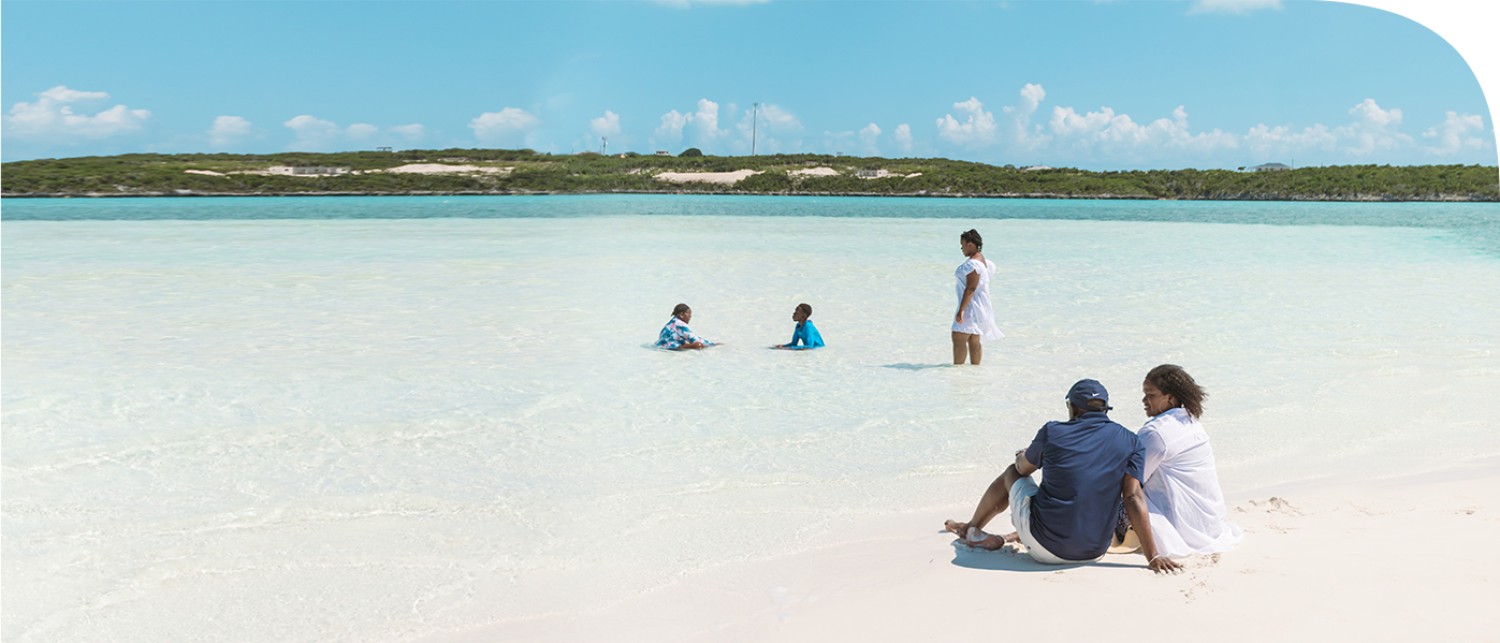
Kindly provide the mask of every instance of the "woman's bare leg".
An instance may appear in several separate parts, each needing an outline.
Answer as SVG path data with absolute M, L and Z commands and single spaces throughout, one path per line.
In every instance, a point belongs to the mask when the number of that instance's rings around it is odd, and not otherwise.
M 953 363 L 956 365 L 962 365 L 968 356 L 968 334 L 956 332 L 952 332 L 953 352 Z
M 970 364 L 977 365 L 981 364 L 982 352 L 981 339 L 979 335 L 968 335 L 967 341 Z

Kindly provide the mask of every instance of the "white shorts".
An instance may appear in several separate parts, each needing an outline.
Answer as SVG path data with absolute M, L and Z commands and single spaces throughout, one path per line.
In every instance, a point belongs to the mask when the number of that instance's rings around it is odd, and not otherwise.
M 1011 519 L 1022 543 L 1026 546 L 1028 554 L 1038 562 L 1046 564 L 1075 564 L 1092 562 L 1102 559 L 1103 555 L 1093 559 L 1083 560 L 1067 560 L 1054 555 L 1039 543 L 1031 533 L 1031 500 L 1040 489 L 1030 476 L 1023 476 L 1014 483 L 1009 491 Z

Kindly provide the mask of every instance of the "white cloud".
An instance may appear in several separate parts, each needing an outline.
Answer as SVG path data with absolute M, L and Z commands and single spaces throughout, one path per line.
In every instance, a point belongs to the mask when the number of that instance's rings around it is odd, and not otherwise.
M 523 145 L 527 135 L 536 129 L 541 123 L 539 118 L 519 108 L 506 107 L 499 111 L 483 113 L 470 121 L 469 127 L 474 131 L 476 138 L 485 143 L 508 145 Z
M 131 109 L 121 104 L 90 115 L 75 113 L 73 104 L 103 100 L 109 97 L 107 93 L 74 90 L 60 85 L 39 93 L 35 103 L 17 102 L 3 119 L 6 136 L 61 142 L 72 142 L 85 139 L 101 139 L 136 131 L 142 128 L 151 115 L 147 109 Z
M 365 146 L 385 144 L 398 137 L 408 142 L 419 141 L 425 134 L 425 127 L 420 124 L 410 124 L 383 129 L 375 125 L 367 123 L 356 123 L 343 128 L 331 121 L 304 114 L 295 117 L 282 124 L 293 131 L 294 139 L 287 149 L 301 151 L 328 151 L 343 146 Z
M 1484 132 L 1485 128 L 1483 119 L 1480 115 L 1460 114 L 1448 110 L 1443 123 L 1425 131 L 1422 137 L 1436 140 L 1436 146 L 1427 147 L 1426 152 L 1441 156 L 1449 156 L 1468 149 L 1483 149 L 1487 138 L 1473 135 Z
M 1191 155 L 1204 156 L 1216 151 L 1239 148 L 1240 142 L 1235 135 L 1218 130 L 1195 134 L 1190 129 L 1186 107 L 1179 106 L 1173 110 L 1171 118 L 1159 118 L 1143 125 L 1127 114 L 1117 113 L 1107 105 L 1099 110 L 1080 114 L 1072 107 L 1054 107 L 1050 127 L 1054 135 L 1070 144 L 1074 149 L 1087 153 L 1100 151 L 1117 158 L 1136 160 L 1163 157 L 1166 152 L 1185 152 Z
M 613 112 L 606 110 L 602 116 L 594 119 L 590 123 L 591 129 L 595 135 L 602 137 L 618 136 L 622 130 L 619 116 Z
M 1368 98 L 1348 110 L 1350 114 L 1356 116 L 1357 123 L 1375 128 L 1385 128 L 1395 126 L 1399 126 L 1402 120 L 1402 111 L 1398 108 L 1387 110 L 1381 109 L 1373 99 Z
M 775 104 L 762 104 L 757 108 L 743 110 L 740 120 L 735 126 L 739 137 L 735 147 L 743 147 L 747 152 L 753 148 L 757 154 L 778 153 L 800 149 L 802 144 L 803 124 L 792 112 Z M 751 145 L 751 138 L 755 138 L 755 145 Z
M 730 131 L 719 129 L 719 118 L 720 104 L 708 99 L 704 98 L 697 101 L 697 110 L 686 115 L 674 109 L 661 117 L 660 125 L 654 131 L 656 137 L 652 142 L 659 145 L 669 146 L 683 143 L 685 138 L 692 145 L 706 148 L 728 135 Z M 745 146 L 749 146 L 749 112 L 747 111 L 740 127 L 744 131 Z M 761 107 L 762 117 L 771 118 L 766 115 L 767 107 Z
M 426 133 L 425 127 L 421 124 L 410 124 L 391 127 L 389 131 L 409 142 L 416 142 L 421 140 L 425 137 Z
M 1041 126 L 1031 126 L 1031 118 L 1038 109 L 1046 94 L 1045 90 L 1040 84 L 1025 84 L 1020 91 L 1021 105 L 1017 107 L 1005 107 L 1004 111 L 1012 116 L 1012 135 L 1018 147 L 1028 150 L 1034 150 L 1046 144 L 1051 139 L 1042 131 Z
M 909 124 L 901 123 L 895 129 L 893 135 L 897 145 L 903 152 L 911 152 L 913 145 L 912 133 Z
M 357 123 L 349 126 L 346 130 L 347 135 L 352 139 L 356 141 L 367 141 L 374 138 L 381 130 L 375 125 L 364 123 Z
M 335 123 L 308 115 L 298 115 L 282 124 L 294 132 L 295 137 L 289 149 L 300 151 L 321 151 L 326 149 L 336 142 L 341 132 L 339 128 Z
M 1194 0 L 1189 10 L 1189 14 L 1215 13 L 1244 14 L 1259 10 L 1282 10 L 1282 0 Z
M 681 142 L 683 131 L 688 121 L 689 117 L 673 109 L 661 117 L 661 123 L 654 133 L 659 138 L 667 139 L 669 143 L 676 144 Z
M 1284 126 L 1271 127 L 1264 124 L 1258 124 L 1250 129 L 1244 137 L 1245 146 L 1252 152 L 1253 160 L 1259 160 L 1285 162 L 1299 152 L 1310 151 L 1333 152 L 1337 145 L 1337 137 L 1326 125 L 1318 124 L 1297 130 Z
M 228 148 L 244 140 L 253 131 L 251 122 L 241 116 L 222 115 L 216 117 L 208 133 L 210 145 L 218 150 Z
M 719 137 L 718 118 L 719 104 L 705 98 L 698 101 L 698 110 L 690 116 L 690 123 L 696 133 L 698 144 L 710 144 Z
M 864 152 L 870 156 L 879 156 L 878 138 L 882 131 L 876 123 L 871 123 L 859 131 L 859 136 L 860 140 L 864 146 Z
M 969 100 L 953 104 L 954 109 L 964 115 L 962 120 L 956 119 L 950 114 L 936 120 L 940 137 L 956 144 L 974 147 L 992 144 L 996 140 L 997 126 L 993 113 L 984 111 L 982 103 L 972 96 Z
M 1414 143 L 1412 137 L 1397 130 L 1403 119 L 1402 111 L 1398 108 L 1387 110 L 1381 109 L 1373 99 L 1367 98 L 1350 109 L 1349 113 L 1356 118 L 1351 125 L 1337 128 L 1333 131 L 1341 140 L 1346 142 L 1346 148 L 1349 153 L 1357 157 L 1367 156 L 1377 151 L 1398 149 Z
M 845 130 L 843 131 L 827 131 L 823 132 L 820 148 L 827 153 L 832 153 L 839 156 L 850 154 L 850 150 L 853 146 L 857 136 L 854 131 Z

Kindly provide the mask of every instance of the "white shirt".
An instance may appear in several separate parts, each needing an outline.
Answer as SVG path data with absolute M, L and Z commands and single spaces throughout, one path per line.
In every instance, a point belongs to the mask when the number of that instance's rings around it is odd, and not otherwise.
M 1174 557 L 1227 551 L 1240 542 L 1243 533 L 1239 526 L 1226 522 L 1227 512 L 1218 480 L 1213 452 L 1201 423 L 1180 406 L 1155 416 L 1142 427 L 1139 434 L 1145 453 L 1144 486 L 1154 539 L 1159 554 Z

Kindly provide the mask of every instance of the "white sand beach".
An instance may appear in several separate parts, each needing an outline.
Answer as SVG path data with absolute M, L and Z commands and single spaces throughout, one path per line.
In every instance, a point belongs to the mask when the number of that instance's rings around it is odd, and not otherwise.
M 1183 559 L 1184 571 L 1174 575 L 1152 575 L 1140 555 L 1110 555 L 1098 564 L 1057 567 L 1039 564 L 1016 551 L 985 552 L 957 544 L 932 513 L 913 513 L 802 555 L 734 564 L 716 574 L 687 577 L 672 586 L 562 621 L 545 619 L 434 637 L 433 641 L 583 641 L 609 630 L 611 641 L 933 641 L 978 628 L 993 637 L 1036 636 L 1030 625 L 1044 618 L 1047 641 L 1116 638 L 1145 630 L 1154 641 L 1367 640 L 1493 641 L 1500 617 L 1492 606 L 1500 554 L 1492 544 L 1500 535 L 1500 462 L 1456 471 L 1284 489 L 1231 499 L 1233 521 L 1246 529 L 1245 541 L 1232 553 Z M 966 515 L 972 508 L 953 506 L 952 515 Z

